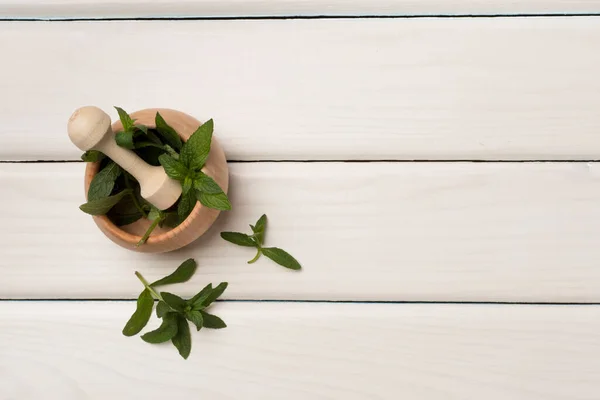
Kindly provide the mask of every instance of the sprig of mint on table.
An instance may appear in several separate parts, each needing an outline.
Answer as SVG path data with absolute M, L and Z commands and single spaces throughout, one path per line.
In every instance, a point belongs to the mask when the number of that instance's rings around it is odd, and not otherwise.
M 256 262 L 262 254 L 280 265 L 290 269 L 297 270 L 301 269 L 301 266 L 297 260 L 287 252 L 280 248 L 276 247 L 263 247 L 267 220 L 267 217 L 264 213 L 254 225 L 250 225 L 253 234 L 249 235 L 244 233 L 236 232 L 222 232 L 221 237 L 225 240 L 238 245 L 248 247 L 253 247 L 257 249 L 257 255 L 251 260 L 247 262 L 250 264 Z
M 157 299 L 156 314 L 162 321 L 161 325 L 155 330 L 145 333 L 141 337 L 145 342 L 153 344 L 163 343 L 169 341 L 176 347 L 180 355 L 186 360 L 189 356 L 192 348 L 191 335 L 188 321 L 194 324 L 199 332 L 202 328 L 217 329 L 225 328 L 226 324 L 218 317 L 206 311 L 222 294 L 228 286 L 228 282 L 223 282 L 214 288 L 209 284 L 191 298 L 186 300 L 169 292 L 159 292 L 155 289 L 160 286 L 187 282 L 195 272 L 197 265 L 193 259 L 187 259 L 171 274 L 150 284 L 146 280 L 137 270 L 135 274 L 145 287 L 138 297 L 136 310 L 125 325 L 122 332 L 124 336 L 133 336 L 138 334 L 147 324 L 151 317 L 155 302 Z
M 206 207 L 222 210 L 231 210 L 231 205 L 227 196 L 214 180 L 201 171 L 209 156 L 214 128 L 212 119 L 201 125 L 184 144 L 177 133 L 157 111 L 155 118 L 156 128 L 149 128 L 135 122 L 125 110 L 115 106 L 124 129 L 115 133 L 115 140 L 118 145 L 133 151 L 150 165 L 162 165 L 168 175 L 182 183 L 183 193 L 177 202 L 167 210 L 159 210 L 141 197 L 139 184 L 136 179 L 99 151 L 87 151 L 81 157 L 84 162 L 101 162 L 100 170 L 94 177 L 88 190 L 87 203 L 80 206 L 81 210 L 92 215 L 105 215 L 118 226 L 128 225 L 142 218 L 153 221 L 137 245 L 143 245 L 157 226 L 175 227 L 185 220 L 199 201 Z

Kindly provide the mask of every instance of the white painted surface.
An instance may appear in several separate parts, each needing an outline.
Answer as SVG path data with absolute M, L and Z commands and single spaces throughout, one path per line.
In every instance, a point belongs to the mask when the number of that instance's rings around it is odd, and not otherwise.
M 176 108 L 202 119 L 215 118 L 217 134 L 231 160 L 432 160 L 597 159 L 600 152 L 600 80 L 600 17 L 442 18 L 396 19 L 65 22 L 0 22 L 2 73 L 0 77 L 0 160 L 76 160 L 80 153 L 68 140 L 65 123 L 74 109 L 83 105 Z M 600 167 L 594 163 L 381 163 L 238 163 L 231 166 L 233 212 L 224 214 L 204 238 L 182 251 L 156 256 L 129 252 L 109 242 L 77 207 L 83 200 L 83 163 L 0 164 L 0 299 L 134 298 L 142 288 L 132 273 L 139 269 L 149 280 L 163 276 L 189 256 L 201 265 L 194 279 L 172 290 L 189 296 L 209 282 L 229 281 L 226 299 L 525 302 L 600 302 L 600 224 Z M 154 346 L 120 335 L 134 302 L 0 301 L 0 400 L 177 398 L 248 399 L 590 400 L 599 398 L 600 306 L 224 302 L 214 309 L 229 324 L 227 330 L 195 334 L 192 357 L 184 362 L 170 345 Z M 0 18 L 305 15 L 598 13 L 600 1 L 356 0 L 272 0 L 268 1 L 160 0 L 0 0 Z M 263 213 L 270 215 L 267 243 L 288 249 L 305 266 L 301 272 L 288 271 L 265 259 L 247 266 L 252 251 L 229 244 L 217 237 L 221 230 L 244 230 Z
M 188 360 L 181 359 L 171 344 L 149 345 L 138 337 L 128 338 L 121 335 L 121 329 L 133 310 L 135 303 L 53 302 L 6 303 L 0 303 L 0 399 L 38 400 L 42 398 L 67 400 L 94 399 L 168 398 L 253 399 L 407 399 L 572 400 L 595 400 L 600 390 L 598 375 L 600 367 L 600 306 L 565 306 L 455 305 L 233 303 L 217 304 L 214 311 L 229 324 L 224 330 L 193 332 L 192 352 Z
M 5 234 L 0 242 L 0 298 L 135 298 L 142 287 L 132 273 L 140 269 L 150 280 L 166 275 L 187 257 L 194 257 L 200 265 L 196 278 L 178 290 L 191 295 L 205 280 L 232 282 L 225 298 L 252 299 L 479 301 L 600 302 L 599 234 L 600 165 L 575 163 L 254 163 L 230 164 L 232 212 L 224 213 L 202 239 L 181 251 L 158 256 L 137 254 L 117 247 L 100 233 L 89 216 L 77 209 L 83 201 L 83 163 L 57 164 L 0 164 L 0 187 L 4 188 L 0 216 Z M 263 212 L 270 216 L 266 244 L 285 248 L 305 266 L 303 272 L 288 271 L 264 258 L 254 265 L 245 264 L 255 252 L 223 241 L 218 234 L 224 230 L 247 230 Z
M 598 159 L 600 154 L 600 112 L 600 80 L 596 79 L 600 66 L 600 17 L 565 17 L 559 18 L 389 19 L 209 21 L 0 22 L 0 51 L 3 55 L 0 109 L 0 160 L 77 159 L 80 152 L 67 140 L 66 123 L 74 108 L 93 103 L 108 111 L 115 104 L 131 111 L 147 107 L 172 107 L 202 119 L 214 118 L 216 130 L 230 159 Z
M 544 14 L 600 13 L 600 2 L 596 0 L 526 0 L 522 1 L 482 0 L 297 0 L 0 0 L 0 17 L 9 18 L 110 18 L 155 17 L 232 17 L 255 16 L 353 16 L 404 15 L 445 15 Z

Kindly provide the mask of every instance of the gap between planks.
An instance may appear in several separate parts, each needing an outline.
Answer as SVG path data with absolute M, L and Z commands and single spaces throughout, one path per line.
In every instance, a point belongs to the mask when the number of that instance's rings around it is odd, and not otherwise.
M 374 304 L 419 305 L 481 305 L 516 306 L 520 305 L 527 306 L 556 306 L 560 307 L 567 306 L 600 306 L 600 303 L 589 302 L 525 302 L 493 301 L 387 301 L 375 300 L 371 301 L 365 300 L 297 300 L 275 299 L 255 300 L 233 299 L 226 299 L 224 300 L 216 300 L 217 303 L 298 303 L 321 304 Z M 97 302 L 135 303 L 137 299 L 115 298 L 40 298 L 22 299 L 0 298 L 0 302 L 4 302 L 8 303 L 12 302 L 16 303 L 25 302 L 48 302 L 61 303 L 80 302 L 84 303 Z
M 600 2 L 596 0 L 578 0 L 508 1 L 494 0 L 490 1 L 456 0 L 451 1 L 437 0 L 424 0 L 420 1 L 406 0 L 329 0 L 325 3 L 318 0 L 115 0 L 48 0 L 0 0 L 0 18 L 55 20 L 86 19 L 177 18 L 208 18 L 212 19 L 235 18 L 406 18 L 422 17 L 539 16 L 594 15 L 600 13 Z
M 277 20 L 345 20 L 360 19 L 364 20 L 371 19 L 445 19 L 484 18 L 488 19 L 499 18 L 537 18 L 560 17 L 599 17 L 600 13 L 555 13 L 537 14 L 533 13 L 529 14 L 448 14 L 430 15 L 426 14 L 404 15 L 318 15 L 307 16 L 297 15 L 275 16 L 254 16 L 206 17 L 200 16 L 178 17 L 78 17 L 31 18 L 5 17 L 0 17 L 0 23 L 5 22 L 100 22 L 108 21 L 110 22 L 129 21 L 252 21 L 256 20 L 260 21 Z
M 388 163 L 392 164 L 397 163 L 428 163 L 432 164 L 441 163 L 462 163 L 466 164 L 491 163 L 524 164 L 557 163 L 599 163 L 600 159 L 578 160 L 579 159 L 567 160 L 542 160 L 479 160 L 475 159 L 471 160 L 426 160 L 422 159 L 408 160 L 379 159 L 365 160 L 354 160 L 350 159 L 346 160 L 338 160 L 334 159 L 328 160 L 276 160 L 262 159 L 260 160 L 227 160 L 227 164 L 250 164 L 273 163 L 303 164 L 307 163 L 322 164 L 336 163 L 343 164 L 350 164 Z M 80 160 L 0 160 L 0 164 L 49 164 L 72 163 L 84 163 Z

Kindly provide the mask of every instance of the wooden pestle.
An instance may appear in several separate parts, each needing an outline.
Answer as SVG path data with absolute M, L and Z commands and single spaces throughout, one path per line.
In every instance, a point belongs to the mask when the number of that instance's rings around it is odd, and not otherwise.
M 182 192 L 181 184 L 167 176 L 162 166 L 151 166 L 130 150 L 116 145 L 109 115 L 99 108 L 92 106 L 86 106 L 75 110 L 68 122 L 68 134 L 72 142 L 80 149 L 84 151 L 91 150 L 98 150 L 106 155 L 121 167 L 137 179 L 141 188 L 141 196 L 160 210 L 164 210 L 172 206 L 178 199 Z

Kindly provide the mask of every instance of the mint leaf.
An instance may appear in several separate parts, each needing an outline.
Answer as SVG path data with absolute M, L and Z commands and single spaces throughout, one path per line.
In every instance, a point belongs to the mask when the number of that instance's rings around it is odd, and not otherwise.
M 181 139 L 175 130 L 170 126 L 166 122 L 162 116 L 157 112 L 155 118 L 156 129 L 163 138 L 165 139 L 166 143 L 176 150 L 180 150 L 182 147 L 182 143 Z
M 201 314 L 203 318 L 203 325 L 205 328 L 214 329 L 221 329 L 227 327 L 227 326 L 224 321 L 220 318 L 214 315 L 207 313 L 203 311 L 200 311 Z
M 220 210 L 222 211 L 231 210 L 231 205 L 228 198 L 226 194 L 222 192 L 218 194 L 212 194 L 196 191 L 197 197 L 201 204 L 207 207 L 214 209 Z
M 211 119 L 199 127 L 182 146 L 180 154 L 180 161 L 189 169 L 197 172 L 201 170 L 209 156 L 213 131 L 213 120 Z
M 116 181 L 122 171 L 120 167 L 111 160 L 102 170 L 95 175 L 90 184 L 87 197 L 88 201 L 96 200 L 102 198 L 108 197 L 111 193 L 114 187 Z
M 154 143 L 166 149 L 166 147 L 170 147 L 169 148 L 171 147 L 167 145 L 163 145 L 163 143 L 161 139 L 154 133 L 156 131 L 151 129 L 146 132 L 146 134 L 147 138 L 153 143 Z
M 136 130 L 141 131 L 144 135 L 148 135 L 148 127 L 144 125 L 140 124 L 135 124 L 134 127 Z
M 158 318 L 162 318 L 168 313 L 171 311 L 173 311 L 168 305 L 168 304 L 163 301 L 159 301 L 156 308 L 156 313 Z
M 126 196 L 113 207 L 107 214 L 108 218 L 114 223 L 118 226 L 122 226 L 130 224 L 138 220 L 144 216 L 141 210 L 138 208 L 133 199 L 133 196 Z
M 181 196 L 179 201 L 178 208 L 177 212 L 180 220 L 182 222 L 187 218 L 194 208 L 196 204 L 196 196 L 194 192 L 191 191 L 186 194 Z
M 189 193 L 192 187 L 192 179 L 190 176 L 186 176 L 183 183 L 182 188 L 182 192 L 185 194 Z
M 81 160 L 85 162 L 97 162 L 102 160 L 105 156 L 104 154 L 99 151 L 95 150 L 88 150 L 81 155 Z
M 162 324 L 155 330 L 147 333 L 141 336 L 142 340 L 152 344 L 163 343 L 173 338 L 177 333 L 178 329 L 178 325 L 176 320 L 177 314 L 173 313 L 169 313 L 164 316 Z
M 133 135 L 131 131 L 127 130 L 125 131 L 120 131 L 115 134 L 115 140 L 117 144 L 121 147 L 128 149 L 134 149 Z
M 196 190 L 210 194 L 219 194 L 224 192 L 220 187 L 211 177 L 201 172 L 194 178 L 194 187 Z
M 183 312 L 185 307 L 186 307 L 186 302 L 180 297 L 171 293 L 167 292 L 161 292 L 160 294 L 164 301 L 174 310 L 179 312 Z
M 192 277 L 196 270 L 197 265 L 194 259 L 191 258 L 184 261 L 174 272 L 167 276 L 154 282 L 149 286 L 155 287 L 161 285 L 166 285 L 186 282 Z
M 257 243 L 253 239 L 252 237 L 246 234 L 237 232 L 222 232 L 221 237 L 225 240 L 230 242 L 241 246 L 252 247 L 257 247 Z
M 137 141 L 134 143 L 135 149 L 141 149 L 149 147 L 151 147 L 164 150 L 164 146 L 162 145 L 157 144 L 150 141 Z
M 171 146 L 167 145 L 163 145 L 164 150 L 172 157 L 176 160 L 179 160 L 179 155 Z
M 206 307 L 210 306 L 216 299 L 220 297 L 225 290 L 227 288 L 228 284 L 227 282 L 221 282 L 217 287 L 213 289 L 206 299 L 204 300 L 202 304 Z
M 130 318 L 123 329 L 122 333 L 126 336 L 132 336 L 140 332 L 145 327 L 149 320 L 152 312 L 154 301 L 149 291 L 146 288 L 139 296 L 137 300 L 137 307 L 135 312 Z
M 179 225 L 179 217 L 177 213 L 178 212 L 163 212 L 164 220 L 163 218 L 162 224 L 169 227 L 175 227 Z
M 191 336 L 189 326 L 187 320 L 181 315 L 177 315 L 178 332 L 171 340 L 173 344 L 178 350 L 179 354 L 185 359 L 188 358 L 191 351 Z
M 297 270 L 301 269 L 301 266 L 296 259 L 293 258 L 290 254 L 279 248 L 275 247 L 269 248 L 262 248 L 262 253 L 267 257 L 274 261 L 278 264 L 290 269 Z
M 187 301 L 187 304 L 191 305 L 195 310 L 202 308 L 202 304 L 206 299 L 213 289 L 212 284 L 208 284 L 199 292 L 193 297 Z
M 134 120 L 130 117 L 128 113 L 126 112 L 121 108 L 115 106 L 114 108 L 117 110 L 120 120 L 123 126 L 123 129 L 126 131 L 130 130 L 134 125 Z
M 187 319 L 193 323 L 197 327 L 197 331 L 198 331 L 202 328 L 203 324 L 203 315 L 198 311 L 193 310 L 188 312 L 185 315 Z
M 183 181 L 187 177 L 189 173 L 187 168 L 180 162 L 176 160 L 171 156 L 166 154 L 159 155 L 159 161 L 162 166 L 169 177 L 179 181 Z
M 265 231 L 266 227 L 267 218 L 265 214 L 263 214 L 259 219 L 256 224 L 255 226 L 250 225 L 256 239 L 261 246 L 264 242 Z
M 104 215 L 121 200 L 126 196 L 133 192 L 131 189 L 125 189 L 117 194 L 88 202 L 78 207 L 84 212 L 91 215 Z

